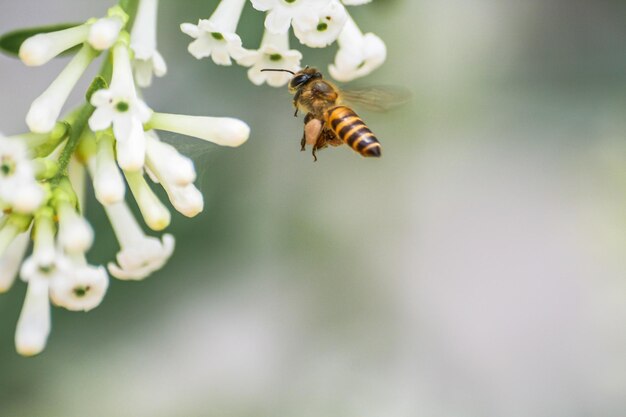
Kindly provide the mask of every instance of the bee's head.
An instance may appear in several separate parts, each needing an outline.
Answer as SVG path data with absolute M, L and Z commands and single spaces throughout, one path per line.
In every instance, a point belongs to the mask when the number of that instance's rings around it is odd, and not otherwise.
M 293 76 L 288 85 L 289 91 L 293 94 L 298 90 L 304 86 L 310 81 L 314 79 L 322 78 L 322 74 L 318 70 L 314 68 L 309 68 L 308 66 L 303 69 L 295 73 L 292 71 L 284 69 L 263 69 L 260 71 L 279 71 L 288 72 L 292 74 Z

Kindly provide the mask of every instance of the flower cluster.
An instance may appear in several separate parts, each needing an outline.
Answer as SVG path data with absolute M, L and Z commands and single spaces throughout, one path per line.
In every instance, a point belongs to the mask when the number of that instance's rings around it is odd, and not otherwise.
M 237 118 L 193 116 L 155 112 L 142 100 L 140 88 L 150 86 L 153 75 L 162 76 L 167 72 L 165 61 L 156 48 L 157 0 L 137 0 L 133 27 L 129 27 L 130 8 L 119 5 L 110 9 L 104 18 L 87 20 L 84 24 L 53 32 L 39 33 L 26 39 L 20 46 L 19 57 L 28 66 L 41 66 L 61 53 L 75 47 L 78 51 L 49 87 L 34 100 L 26 116 L 29 132 L 0 138 L 0 291 L 8 290 L 18 274 L 27 284 L 27 293 L 18 322 L 15 338 L 17 351 L 24 355 L 35 355 L 44 349 L 50 328 L 50 303 L 71 310 L 87 311 L 99 305 L 108 287 L 109 275 L 124 280 L 140 280 L 163 266 L 174 251 L 174 238 L 168 233 L 159 238 L 146 234 L 126 202 L 126 194 L 131 194 L 147 227 L 154 231 L 163 231 L 170 224 L 170 212 L 153 191 L 148 180 L 162 185 L 174 209 L 191 218 L 203 210 L 203 196 L 194 185 L 196 174 L 192 160 L 178 152 L 175 147 L 160 140 L 155 131 L 161 130 L 193 136 L 221 145 L 235 147 L 245 142 L 249 135 L 249 127 Z M 84 216 L 87 172 L 92 182 L 96 198 L 104 207 L 120 246 L 116 259 L 105 267 L 88 263 L 86 255 L 94 241 L 94 232 Z M 104 51 L 105 56 L 100 74 L 86 93 L 87 101 L 62 117 L 61 112 L 71 92 L 89 65 Z M 26 255 L 32 239 L 32 253 Z
M 264 23 L 265 30 L 260 46 L 255 49 L 247 49 L 243 47 L 241 38 L 237 35 L 236 30 L 246 0 L 222 0 L 209 19 L 200 19 L 197 25 L 186 23 L 181 24 L 181 30 L 194 39 L 188 47 L 189 52 L 198 59 L 211 57 L 217 65 L 231 65 L 233 60 L 242 66 L 249 67 L 248 78 L 256 85 L 266 84 L 276 87 L 285 85 L 290 79 L 289 74 L 284 72 L 260 72 L 265 68 L 277 68 L 295 71 L 299 70 L 302 57 L 301 51 L 289 47 L 289 31 L 291 27 L 296 38 L 304 45 L 314 48 L 326 47 L 337 40 L 338 48 L 334 63 L 329 66 L 329 74 L 338 81 L 346 82 L 367 75 L 382 64 L 386 57 L 386 48 L 384 43 L 379 37 L 372 33 L 363 34 L 344 6 L 367 4 L 372 0 L 251 0 L 252 8 L 266 13 Z

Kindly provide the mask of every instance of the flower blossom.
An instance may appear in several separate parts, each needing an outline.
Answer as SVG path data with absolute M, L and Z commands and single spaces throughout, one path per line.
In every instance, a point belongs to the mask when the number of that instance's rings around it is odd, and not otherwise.
M 134 53 L 134 62 L 135 78 L 138 86 L 142 87 L 146 87 L 150 86 L 152 79 L 152 74 L 161 77 L 165 75 L 167 68 L 165 61 L 160 53 L 156 50 L 156 37 L 157 15 L 158 0 L 141 0 L 132 30 L 130 40 L 130 46 Z
M 286 69 L 294 72 L 299 70 L 302 55 L 299 51 L 289 49 L 289 39 L 287 33 L 281 34 L 275 34 L 266 30 L 259 49 L 255 51 L 248 51 L 246 55 L 239 60 L 240 65 L 249 66 L 248 77 L 255 85 L 260 85 L 266 83 L 271 86 L 276 87 L 285 85 L 291 78 L 290 74 L 285 72 L 264 72 L 261 70 L 269 68 Z
M 171 234 L 164 234 L 162 240 L 146 235 L 142 230 L 125 202 L 120 202 L 105 206 L 106 213 L 110 221 L 121 248 L 116 257 L 117 263 L 109 263 L 108 268 L 110 273 L 117 278 L 125 280 L 136 280 L 143 279 L 151 273 L 161 268 L 173 253 L 175 240 Z
M 44 191 L 40 184 L 36 183 L 33 163 L 29 157 L 29 153 L 25 144 L 17 139 L 0 137 L 0 202 L 11 207 L 16 211 L 24 213 L 31 213 L 42 203 L 44 196 Z
M 338 39 L 339 49 L 336 55 L 334 64 L 329 65 L 329 72 L 332 77 L 339 81 L 346 82 L 367 75 L 380 66 L 386 60 L 386 47 L 383 41 L 379 37 L 372 33 L 363 34 L 358 27 L 352 18 L 349 17 Z
M 94 131 L 100 131 L 108 128 L 112 125 L 114 135 L 116 139 L 117 159 L 123 170 L 139 170 L 143 166 L 145 155 L 145 140 L 143 128 L 143 123 L 147 122 L 150 117 L 151 109 L 138 97 L 133 78 L 130 58 L 127 45 L 123 42 L 118 42 L 113 49 L 113 71 L 111 83 L 108 89 L 102 89 L 95 92 L 91 98 L 91 104 L 97 108 L 89 120 L 89 127 Z
M 268 12 L 264 22 L 265 28 L 269 31 L 276 34 L 286 33 L 291 25 L 296 29 L 303 32 L 313 30 L 318 23 L 318 12 L 328 5 L 329 0 L 251 0 L 253 7 L 260 11 Z
M 42 65 L 65 51 L 75 54 L 53 81 L 32 103 L 25 117 L 29 132 L 7 138 L 0 136 L 0 293 L 10 288 L 18 275 L 28 287 L 15 332 L 16 352 L 26 356 L 38 355 L 45 347 L 51 328 L 51 305 L 74 311 L 90 311 L 101 303 L 109 287 L 109 275 L 122 280 L 141 280 L 163 267 L 174 252 L 175 240 L 169 232 L 157 237 L 144 233 L 144 227 L 161 232 L 171 223 L 170 208 L 154 187 L 162 187 L 172 207 L 186 217 L 197 216 L 204 208 L 204 198 L 194 183 L 197 177 L 193 161 L 179 152 L 174 142 L 166 143 L 157 137 L 157 130 L 192 136 L 223 146 L 238 147 L 248 140 L 251 127 L 237 118 L 177 114 L 153 111 L 143 100 L 140 88 L 149 86 L 153 76 L 163 76 L 168 68 L 157 49 L 157 0 L 138 0 L 136 15 L 130 16 L 120 5 L 110 8 L 106 15 L 67 29 L 34 35 L 21 44 L 18 57 L 28 66 Z M 311 46 L 327 46 L 339 36 L 347 15 L 339 0 L 253 0 L 253 7 L 266 11 L 265 32 L 258 50 L 246 50 L 236 32 L 246 0 L 222 0 L 209 18 L 199 20 L 198 25 L 182 24 L 181 29 L 194 38 L 188 48 L 196 57 L 211 57 L 216 63 L 227 65 L 234 61 L 249 68 L 248 75 L 255 84 L 283 85 L 290 79 L 287 73 L 260 73 L 263 67 L 299 70 L 302 54 L 289 46 L 289 26 L 301 42 Z M 119 243 L 119 251 L 108 265 L 91 265 L 87 260 L 88 252 L 98 239 L 84 214 L 87 173 L 92 183 L 97 201 L 102 204 Z M 87 92 L 88 102 L 80 103 L 65 116 L 61 113 L 81 77 L 102 52 L 103 67 Z M 140 214 L 136 219 L 125 198 L 136 201 Z
M 197 59 L 211 57 L 216 64 L 223 65 L 232 65 L 231 58 L 237 60 L 245 53 L 240 37 L 235 32 L 239 20 L 246 0 L 222 0 L 214 12 L 209 19 L 200 19 L 197 25 L 189 23 L 183 23 L 180 27 L 183 32 L 195 39 L 188 47 L 189 52 Z
M 348 16 L 344 6 L 337 0 L 331 0 L 326 6 L 318 11 L 316 15 L 317 21 L 315 25 L 307 30 L 304 30 L 294 25 L 294 33 L 300 42 L 310 47 L 314 47 L 319 48 L 328 46 L 336 40 L 343 28 L 347 20 Z

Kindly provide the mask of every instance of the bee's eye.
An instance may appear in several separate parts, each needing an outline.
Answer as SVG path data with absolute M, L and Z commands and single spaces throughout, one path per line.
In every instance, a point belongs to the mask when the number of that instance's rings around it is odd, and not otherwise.
M 305 74 L 301 74 L 301 75 L 296 76 L 291 80 L 290 85 L 291 87 L 295 88 L 306 82 L 309 78 L 309 76 Z

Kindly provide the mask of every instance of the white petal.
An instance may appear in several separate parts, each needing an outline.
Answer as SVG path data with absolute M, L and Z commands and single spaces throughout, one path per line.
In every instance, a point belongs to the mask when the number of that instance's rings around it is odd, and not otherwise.
M 26 296 L 18 322 L 15 337 L 15 343 L 17 352 L 22 355 L 27 356 L 32 356 L 38 354 L 44 349 L 50 330 L 51 325 L 50 318 L 50 309 L 48 295 L 48 282 L 45 280 L 31 280 L 28 285 Z
M 79 215 L 68 202 L 59 204 L 58 214 L 59 220 L 59 242 L 66 252 L 71 253 L 84 253 L 92 246 L 94 234 L 93 230 L 85 218 Z
M 11 287 L 16 277 L 29 244 L 30 238 L 29 233 L 25 232 L 17 236 L 0 257 L 0 292 L 5 292 Z
M 89 32 L 88 38 L 87 40 L 92 47 L 97 50 L 103 50 L 111 48 L 117 39 L 123 24 L 118 18 L 110 18 L 108 17 L 99 19 L 91 25 Z
M 35 35 L 25 40 L 20 46 L 19 55 L 20 59 L 28 66 L 38 66 L 44 64 L 62 52 L 85 41 L 89 30 L 87 24 L 78 26 L 59 31 Z
M 289 29 L 291 22 L 291 16 L 280 9 L 274 9 L 268 13 L 265 20 L 264 25 L 267 30 L 273 33 L 287 33 Z
M 184 23 L 180 25 L 180 27 L 181 31 L 186 34 L 194 38 L 198 38 L 200 34 L 200 30 L 198 26 L 190 23 Z
M 149 123 L 152 128 L 158 130 L 165 130 L 196 137 L 210 141 L 219 145 L 235 147 L 239 146 L 245 142 L 249 137 L 250 129 L 248 125 L 242 121 L 234 118 L 224 117 L 216 117 L 194 116 L 159 113 L 154 113 L 152 118 Z
M 106 271 L 102 266 L 97 267 L 85 264 L 83 265 L 76 265 L 72 274 L 57 277 L 50 283 L 50 297 L 54 304 L 65 308 L 72 311 L 88 311 L 94 308 L 100 304 L 107 290 L 109 281 Z
M 123 170 L 132 171 L 140 170 L 144 164 L 146 148 L 145 137 L 143 126 L 139 120 L 131 118 L 130 131 L 126 140 L 118 140 L 116 144 L 117 156 L 117 160 L 119 165 Z
M 104 130 L 110 127 L 114 116 L 114 112 L 110 107 L 106 106 L 97 107 L 91 116 L 88 121 L 89 126 L 91 130 L 96 132 L 99 131 Z

